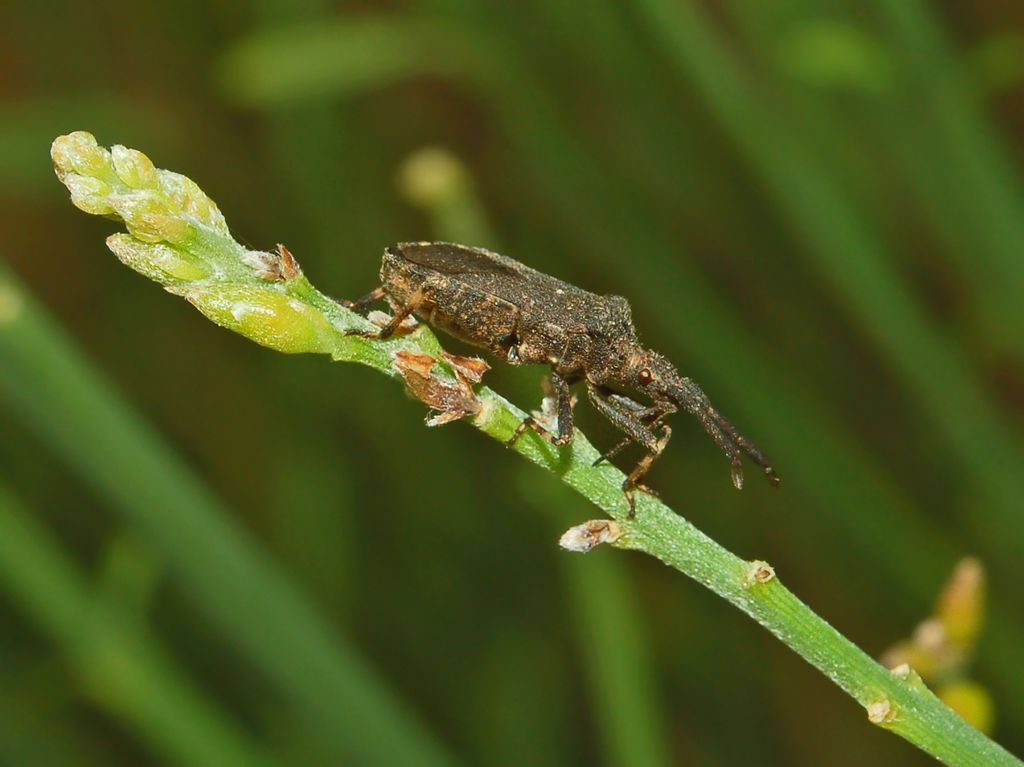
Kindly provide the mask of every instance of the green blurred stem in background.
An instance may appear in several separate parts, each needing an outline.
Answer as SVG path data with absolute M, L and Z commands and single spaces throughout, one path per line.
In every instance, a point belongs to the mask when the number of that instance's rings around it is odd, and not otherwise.
M 329 354 L 335 360 L 363 363 L 393 378 L 400 376 L 394 364 L 397 351 L 441 358 L 441 347 L 428 328 L 382 342 L 345 335 L 346 330 L 372 327 L 368 321 L 316 291 L 284 248 L 274 254 L 247 250 L 232 238 L 221 213 L 192 181 L 154 167 L 143 154 L 117 146 L 107 153 L 89 134 L 75 133 L 54 142 L 53 156 L 58 175 L 72 193 L 72 201 L 84 211 L 124 219 L 130 234 L 112 236 L 107 243 L 123 262 L 187 299 L 213 321 L 280 352 Z M 898 734 L 948 765 L 1022 765 L 1017 759 L 969 725 L 942 703 L 907 667 L 891 673 L 860 650 L 787 590 L 766 563 L 745 561 L 728 552 L 658 500 L 645 495 L 638 500 L 637 518 L 631 520 L 620 488 L 625 475 L 611 465 L 592 466 L 599 452 L 579 433 L 570 446 L 559 449 L 530 434 L 517 442 L 513 450 L 552 472 L 619 523 L 609 542 L 618 547 L 643 551 L 680 570 L 743 610 L 832 680 L 865 708 L 871 721 Z M 526 414 L 484 386 L 475 391 L 473 424 L 484 433 L 504 442 Z M 431 379 L 435 387 L 456 386 L 454 370 L 440 364 Z
M 194 687 L 155 639 L 123 607 L 97 593 L 34 516 L 0 484 L 0 583 L 31 613 L 40 627 L 64 650 L 87 696 L 116 717 L 134 725 L 156 752 L 170 762 L 183 765 L 205 765 L 211 767 L 268 767 L 277 763 L 248 742 L 246 736 Z
M 243 530 L 234 525 L 230 514 L 201 483 L 118 398 L 71 343 L 4 270 L 0 269 L 0 388 L 31 427 L 37 431 L 137 529 L 190 589 L 207 620 L 259 669 L 309 722 L 315 722 L 325 749 L 375 766 L 408 763 L 443 765 L 455 763 L 326 621 L 272 560 Z M 281 663 L 282 653 L 292 661 Z

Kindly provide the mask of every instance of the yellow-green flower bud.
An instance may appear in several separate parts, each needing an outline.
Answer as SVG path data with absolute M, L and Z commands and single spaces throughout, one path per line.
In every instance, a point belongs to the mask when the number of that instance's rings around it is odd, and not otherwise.
M 13 285 L 0 278 L 0 330 L 6 324 L 12 323 L 19 318 L 24 308 L 24 300 L 19 290 Z
M 269 348 L 286 353 L 329 353 L 333 346 L 333 337 L 336 331 L 324 315 L 312 307 L 273 288 L 232 285 L 202 285 L 183 290 L 182 295 L 212 321 Z
M 115 212 L 123 219 L 130 233 L 139 239 L 149 242 L 166 241 L 175 244 L 181 244 L 190 239 L 192 232 L 188 222 L 182 218 L 181 211 L 167 196 L 154 191 L 144 189 L 121 194 L 110 195 L 108 199 Z
M 160 188 L 176 206 L 189 215 L 226 236 L 230 236 L 229 231 L 223 216 L 215 204 L 194 181 L 178 173 L 161 169 L 158 172 Z
M 96 215 L 110 215 L 115 211 L 110 203 L 109 197 L 111 190 L 107 184 L 96 178 L 70 173 L 64 176 L 62 180 L 70 192 L 72 202 L 76 207 L 85 212 Z
M 120 261 L 134 270 L 155 281 L 165 284 L 191 282 L 208 277 L 210 272 L 192 259 L 183 251 L 164 243 L 146 243 L 127 234 L 119 233 L 106 238 L 107 245 Z
M 936 615 L 943 625 L 950 642 L 963 649 L 971 649 L 976 641 L 984 622 L 985 580 L 984 569 L 979 560 L 972 558 L 966 558 L 959 563 L 943 590 L 936 608 Z
M 239 254 L 243 249 L 232 239 L 223 215 L 196 183 L 180 174 L 156 168 L 144 153 L 116 144 L 110 152 L 99 146 L 91 134 L 81 131 L 58 137 L 53 143 L 51 151 L 57 175 L 70 191 L 74 205 L 87 213 L 122 218 L 132 236 L 146 243 L 165 242 L 195 255 L 190 269 L 180 265 L 175 271 L 180 274 L 199 268 L 213 272 L 208 266 L 196 267 L 196 263 L 217 263 L 219 273 L 230 274 L 240 272 Z M 146 266 L 148 258 L 136 258 L 130 253 L 129 258 L 138 270 L 151 276 L 159 274 Z
M 113 167 L 110 153 L 104 148 L 99 146 L 94 136 L 86 131 L 77 131 L 57 138 L 52 144 L 51 155 L 59 177 L 63 180 L 65 175 L 71 173 L 100 178 L 113 175 Z
M 111 147 L 111 157 L 114 170 L 121 181 L 128 186 L 135 189 L 152 189 L 156 187 L 158 182 L 157 171 L 151 160 L 142 152 L 119 145 Z

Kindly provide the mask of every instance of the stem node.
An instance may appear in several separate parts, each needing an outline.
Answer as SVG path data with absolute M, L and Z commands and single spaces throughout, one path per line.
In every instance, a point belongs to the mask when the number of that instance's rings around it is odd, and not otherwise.
M 882 726 L 892 723 L 897 718 L 898 710 L 889 699 L 884 698 L 866 706 L 869 721 L 874 724 Z
M 602 519 L 588 521 L 580 525 L 572 527 L 562 535 L 559 541 L 559 545 L 566 550 L 582 553 L 587 553 L 603 543 L 614 543 L 621 538 L 624 533 L 620 525 L 613 520 Z
M 743 585 L 745 589 L 750 589 L 759 584 L 767 583 L 775 578 L 775 569 L 768 563 L 761 560 L 755 560 L 750 563 L 750 567 L 744 579 Z

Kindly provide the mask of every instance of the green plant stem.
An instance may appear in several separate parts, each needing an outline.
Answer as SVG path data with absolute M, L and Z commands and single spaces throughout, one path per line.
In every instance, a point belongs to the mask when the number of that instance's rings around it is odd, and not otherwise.
M 936 697 L 913 675 L 901 679 L 872 659 L 787 590 L 776 577 L 762 584 L 750 578 L 756 565 L 730 553 L 660 501 L 647 495 L 639 497 L 636 519 L 628 520 L 628 506 L 620 489 L 625 475 L 610 464 L 591 465 L 601 454 L 578 432 L 570 446 L 556 448 L 530 432 L 514 444 L 511 449 L 557 476 L 621 524 L 626 533 L 615 545 L 648 553 L 704 585 L 758 621 L 784 643 L 827 676 L 870 712 L 887 711 L 878 723 L 947 764 L 956 767 L 996 767 L 1023 763 L 964 721 Z M 485 407 L 472 422 L 479 430 L 504 443 L 526 414 L 489 389 L 481 386 L 478 395 Z M 393 376 L 389 361 L 386 368 L 379 367 L 380 354 L 346 348 L 335 357 L 367 364 Z M 419 337 L 419 351 L 437 355 L 437 339 L 423 326 L 401 342 L 402 346 Z M 346 343 L 382 350 L 393 343 L 346 338 Z
M 110 170 L 110 160 L 87 134 L 73 134 L 55 141 L 54 158 L 76 206 L 99 214 L 115 206 L 137 241 L 114 237 L 107 241 L 119 256 L 137 270 L 185 296 L 214 321 L 280 351 L 325 353 L 337 360 L 365 364 L 395 379 L 400 375 L 394 366 L 396 351 L 410 351 L 440 359 L 442 348 L 429 328 L 421 325 L 411 333 L 379 341 L 346 333 L 373 327 L 369 321 L 320 293 L 286 258 L 246 251 L 232 239 L 215 206 L 197 189 L 189 188 L 183 203 L 174 200 L 178 184 L 169 174 L 154 177 L 147 157 L 121 158 L 116 175 Z M 529 430 L 510 449 L 548 470 L 619 522 L 624 533 L 614 545 L 646 552 L 683 572 L 747 613 L 866 708 L 870 719 L 953 767 L 1003 767 L 1022 763 L 959 717 L 928 690 L 913 671 L 899 676 L 879 665 L 788 591 L 765 563 L 748 562 L 734 556 L 656 498 L 640 494 L 634 519 L 628 516 L 629 508 L 621 489 L 625 475 L 610 464 L 593 465 L 600 453 L 578 431 L 571 445 L 557 448 Z M 470 422 L 487 435 L 505 444 L 527 414 L 483 385 L 475 391 L 479 407 Z M 145 189 L 147 207 L 124 204 Z M 153 242 L 173 242 L 179 250 L 170 260 L 167 247 Z M 439 376 L 454 381 L 454 374 L 442 363 Z
M 906 679 L 894 675 L 853 644 L 782 585 L 776 576 L 762 584 L 752 577 L 758 563 L 745 561 L 729 552 L 658 500 L 645 495 L 639 502 L 636 520 L 629 521 L 619 487 L 624 475 L 610 466 L 592 467 L 599 452 L 578 433 L 572 445 L 559 450 L 538 439 L 520 440 L 516 449 L 529 460 L 557 474 L 565 482 L 621 523 L 625 533 L 615 546 L 649 553 L 715 592 L 752 617 L 866 708 L 888 706 L 889 715 L 878 723 L 947 764 L 969 766 L 1021 765 L 1020 761 L 970 726 L 929 691 L 913 673 Z M 523 415 L 491 391 L 484 395 L 495 404 L 490 416 L 477 426 L 496 439 L 506 439 Z
M 1021 766 L 1021 762 L 969 725 L 916 680 L 899 679 L 839 633 L 792 594 L 775 578 L 764 584 L 748 582 L 754 564 L 737 558 L 657 499 L 641 495 L 635 520 L 628 520 L 628 507 L 620 487 L 626 475 L 608 464 L 593 466 L 600 453 L 579 432 L 568 447 L 556 448 L 529 432 L 510 449 L 559 476 L 562 480 L 624 526 L 625 534 L 617 546 L 642 551 L 660 559 L 722 596 L 765 627 L 865 707 L 888 704 L 894 719 L 879 723 L 949 765 L 967 767 Z M 365 364 L 393 378 L 399 376 L 392 366 L 392 352 L 403 348 L 439 357 L 440 345 L 428 328 L 422 326 L 411 335 L 381 342 L 338 334 L 331 355 L 337 360 Z M 484 407 L 472 423 L 484 433 L 504 443 L 527 414 L 485 386 L 476 392 Z M 323 312 L 340 331 L 353 326 L 352 314 L 305 282 L 296 290 L 308 303 Z

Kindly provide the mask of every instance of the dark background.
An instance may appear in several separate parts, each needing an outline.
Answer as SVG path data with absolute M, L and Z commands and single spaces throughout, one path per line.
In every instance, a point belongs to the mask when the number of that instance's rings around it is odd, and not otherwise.
M 627 295 L 644 339 L 704 385 L 715 403 L 770 454 L 785 482 L 775 493 L 751 471 L 743 493 L 731 489 L 727 462 L 693 422 L 676 416 L 674 441 L 649 478 L 667 502 L 732 551 L 769 560 L 792 590 L 873 656 L 912 631 L 961 556 L 978 555 L 991 576 L 989 619 L 972 675 L 995 699 L 998 740 L 1024 752 L 1024 616 L 1018 565 L 1024 532 L 1024 201 L 1020 176 L 1024 12 L 1012 2 L 655 0 L 319 2 L 15 3 L 0 9 L 0 253 L 23 288 L 6 287 L 7 315 L 36 301 L 60 323 L 39 336 L 0 329 L 0 571 L 0 764 L 34 765 L 443 763 L 491 765 L 928 765 L 929 758 L 868 724 L 863 710 L 759 627 L 699 586 L 650 559 L 606 549 L 578 558 L 555 547 L 559 532 L 596 512 L 539 471 L 462 424 L 426 431 L 423 407 L 369 369 L 274 354 L 225 332 L 116 262 L 102 241 L 117 225 L 76 212 L 51 172 L 47 148 L 56 135 L 78 129 L 145 151 L 157 165 L 190 175 L 220 204 L 237 238 L 255 248 L 285 241 L 322 291 L 352 298 L 374 287 L 382 247 L 404 239 L 454 239 L 491 247 L 592 290 Z M 522 407 L 538 402 L 542 370 L 495 368 L 487 382 Z M 578 420 L 598 446 L 616 437 L 584 404 Z M 91 402 L 92 370 L 106 379 L 113 415 Z M 137 448 L 113 421 L 156 434 Z M 66 333 L 82 357 L 57 342 Z

